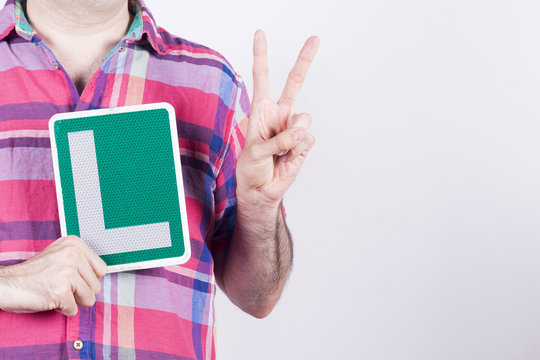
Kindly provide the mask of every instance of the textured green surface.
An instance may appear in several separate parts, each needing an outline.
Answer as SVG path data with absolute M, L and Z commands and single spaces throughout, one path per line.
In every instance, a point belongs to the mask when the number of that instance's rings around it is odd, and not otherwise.
M 106 229 L 163 222 L 169 222 L 172 247 L 103 255 L 101 256 L 108 266 L 151 260 L 182 256 L 185 252 L 180 213 L 177 183 L 174 162 L 168 111 L 164 109 L 155 109 L 142 111 L 77 118 L 56 121 L 54 126 L 67 232 L 68 234 L 80 236 L 68 140 L 67 133 L 93 129 L 105 224 Z

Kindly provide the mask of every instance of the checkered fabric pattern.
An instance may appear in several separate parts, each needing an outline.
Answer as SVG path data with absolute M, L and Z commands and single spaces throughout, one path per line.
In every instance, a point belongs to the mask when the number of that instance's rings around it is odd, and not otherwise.
M 213 271 L 212 253 L 226 250 L 233 230 L 236 209 L 234 168 L 243 144 L 249 101 L 243 82 L 223 57 L 215 51 L 172 35 L 158 26 L 142 1 L 130 0 L 129 7 L 135 18 L 127 34 L 105 58 L 80 95 L 62 65 L 26 20 L 23 0 L 8 0 L 0 14 L 0 265 L 5 266 L 21 262 L 36 255 L 60 236 L 60 231 L 47 120 L 55 113 L 168 101 L 175 108 L 192 252 L 191 259 L 183 265 L 106 275 L 102 280 L 103 289 L 93 307 L 80 307 L 77 317 L 66 317 L 54 311 L 31 314 L 18 314 L 0 311 L 0 359 L 215 359 L 215 331 L 214 300 L 216 289 Z

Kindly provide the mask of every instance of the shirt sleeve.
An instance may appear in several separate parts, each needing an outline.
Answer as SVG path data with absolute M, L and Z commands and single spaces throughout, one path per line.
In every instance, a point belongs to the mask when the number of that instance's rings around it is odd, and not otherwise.
M 216 185 L 214 193 L 214 226 L 212 236 L 207 240 L 207 245 L 212 253 L 219 252 L 227 249 L 234 230 L 236 214 L 236 179 L 235 172 L 237 160 L 244 146 L 248 119 L 250 108 L 250 102 L 244 82 L 238 77 L 238 84 L 234 99 L 233 114 L 230 114 L 229 119 L 232 119 L 229 134 L 225 137 L 226 141 L 223 152 L 221 166 L 216 177 Z

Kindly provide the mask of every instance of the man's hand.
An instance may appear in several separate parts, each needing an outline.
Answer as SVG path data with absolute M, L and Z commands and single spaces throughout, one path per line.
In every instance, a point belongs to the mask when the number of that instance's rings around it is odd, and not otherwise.
M 307 114 L 294 114 L 294 102 L 319 45 L 319 38 L 313 37 L 309 38 L 301 51 L 297 61 L 290 73 L 281 97 L 277 103 L 271 100 L 268 94 L 268 74 L 266 40 L 263 32 L 259 30 L 255 35 L 254 44 L 254 62 L 253 66 L 254 90 L 244 149 L 239 157 L 236 168 L 237 184 L 236 194 L 237 198 L 236 225 L 228 251 L 214 254 L 215 272 L 217 283 L 234 303 L 248 313 L 258 318 L 266 317 L 272 310 L 280 297 L 291 267 L 293 255 L 292 241 L 279 205 L 284 194 L 295 179 L 314 141 L 313 136 L 307 132 L 312 118 Z
M 3 311 L 26 313 L 55 310 L 67 316 L 75 316 L 78 311 L 78 305 L 91 306 L 95 303 L 95 295 L 101 291 L 100 279 L 107 273 L 107 267 L 103 260 L 79 238 L 74 236 L 61 237 L 51 244 L 38 255 L 22 263 L 10 266 L 0 267 L 0 307 Z
M 307 132 L 311 122 L 311 115 L 303 113 L 294 114 L 294 102 L 306 76 L 309 67 L 317 51 L 319 44 L 319 39 L 315 35 L 309 38 L 302 49 L 294 66 L 289 75 L 280 99 L 277 103 L 271 100 L 268 93 L 268 70 L 266 38 L 262 31 L 258 30 L 255 35 L 253 51 L 254 56 L 253 69 L 253 79 L 254 87 L 252 103 L 244 148 L 237 162 L 237 195 L 239 203 L 275 208 L 280 202 L 284 194 L 293 182 L 302 166 L 307 155 L 314 142 L 314 137 Z

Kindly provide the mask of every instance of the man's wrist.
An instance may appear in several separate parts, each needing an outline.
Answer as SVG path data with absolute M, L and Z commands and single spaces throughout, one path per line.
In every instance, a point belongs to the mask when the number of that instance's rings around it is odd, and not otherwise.
M 3 310 L 8 300 L 8 296 L 10 295 L 10 292 L 8 288 L 8 280 L 5 273 L 6 267 L 4 266 L 0 266 L 0 310 Z
M 276 200 L 268 198 L 259 194 L 246 192 L 237 192 L 237 214 L 238 216 L 247 218 L 254 221 L 267 221 L 271 219 L 275 221 L 276 217 L 281 211 L 282 203 L 281 199 Z

